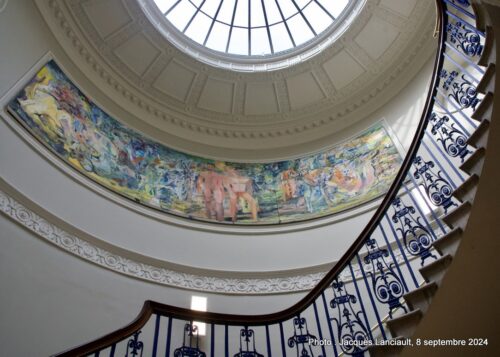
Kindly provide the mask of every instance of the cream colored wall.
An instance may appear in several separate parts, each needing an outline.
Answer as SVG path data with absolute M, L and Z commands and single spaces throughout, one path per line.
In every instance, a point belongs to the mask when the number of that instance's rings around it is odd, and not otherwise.
M 302 268 L 336 261 L 369 220 L 373 210 L 362 207 L 356 216 L 330 225 L 286 232 L 227 231 L 223 232 L 192 230 L 143 215 L 100 195 L 78 182 L 44 159 L 10 128 L 11 119 L 3 112 L 0 124 L 0 176 L 8 185 L 72 227 L 85 232 L 99 240 L 142 255 L 145 260 L 157 259 L 184 265 L 211 269 L 255 272 Z M 185 307 L 192 292 L 140 281 L 106 270 L 70 255 L 41 240 L 0 214 L 0 285 L 2 289 L 0 296 L 0 339 L 5 355 L 46 355 L 102 334 L 130 321 L 145 300 L 150 299 Z M 98 97 L 101 104 L 119 117 L 126 114 L 90 83 L 65 55 L 50 33 L 31 0 L 10 1 L 5 11 L 0 14 L 0 97 L 4 96 L 48 51 L 52 51 L 79 83 Z M 421 72 L 392 102 L 341 134 L 345 137 L 355 134 L 376 121 L 385 118 L 405 148 L 409 145 L 423 106 L 431 65 L 431 60 Z M 302 293 L 276 296 L 246 297 L 208 294 L 210 310 L 245 313 L 268 312 L 284 308 L 301 297 Z M 336 141 L 337 135 L 324 140 Z M 3 97 L 2 105 L 10 97 Z M 30 343 L 26 343 L 26 336 L 30 336 Z

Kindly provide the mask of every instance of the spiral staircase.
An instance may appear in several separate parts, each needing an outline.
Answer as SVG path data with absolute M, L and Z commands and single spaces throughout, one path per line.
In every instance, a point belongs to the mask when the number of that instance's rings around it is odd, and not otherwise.
M 453 355 L 458 356 L 495 355 L 494 341 L 488 341 L 485 335 L 469 335 L 465 332 L 453 332 L 449 325 L 454 315 L 454 300 L 464 317 L 455 326 L 484 325 L 483 330 L 471 327 L 471 331 L 486 331 L 494 328 L 496 287 L 491 286 L 485 299 L 470 276 L 482 283 L 495 276 L 495 252 L 499 242 L 493 242 L 495 216 L 499 213 L 495 184 L 498 172 L 495 162 L 499 149 L 497 141 L 499 129 L 493 118 L 498 117 L 500 102 L 494 94 L 496 79 L 495 66 L 498 49 L 494 35 L 500 28 L 500 8 L 485 1 L 438 0 L 436 34 L 439 39 L 432 82 L 418 129 L 398 176 L 371 220 L 340 260 L 301 301 L 287 309 L 273 314 L 253 316 L 200 312 L 147 301 L 136 319 L 129 325 L 93 341 L 54 356 L 160 356 L 310 356 L 369 356 L 422 355 L 421 343 L 460 335 L 468 346 L 453 346 L 446 350 L 427 347 L 424 355 Z M 487 260 L 474 249 L 480 244 L 489 248 Z M 197 328 L 198 323 L 207 323 L 207 336 L 199 336 Z M 474 267 L 483 266 L 486 272 L 480 276 L 474 275 Z M 484 314 L 491 314 L 491 322 L 484 321 Z M 361 267 L 360 271 L 354 271 L 353 265 Z M 464 310 L 468 305 L 471 311 L 468 315 Z

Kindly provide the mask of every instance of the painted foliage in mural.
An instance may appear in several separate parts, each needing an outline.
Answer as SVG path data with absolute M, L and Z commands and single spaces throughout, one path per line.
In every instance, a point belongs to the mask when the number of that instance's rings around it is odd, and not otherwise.
M 8 105 L 9 111 L 39 140 L 71 166 L 110 190 L 141 203 L 166 212 L 191 218 L 220 222 L 248 224 L 268 224 L 299 221 L 335 213 L 371 200 L 387 191 L 403 161 L 382 124 L 375 125 L 356 137 L 324 152 L 293 160 L 270 163 L 234 163 L 215 161 L 181 153 L 153 141 L 123 125 L 108 115 L 87 97 L 68 79 L 55 62 L 51 61 L 42 68 L 25 88 Z

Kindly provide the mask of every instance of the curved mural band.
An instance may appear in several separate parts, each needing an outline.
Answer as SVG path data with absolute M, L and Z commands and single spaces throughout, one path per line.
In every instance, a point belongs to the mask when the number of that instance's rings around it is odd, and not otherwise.
M 155 142 L 112 118 L 77 88 L 54 61 L 49 61 L 8 105 L 9 112 L 37 139 L 68 164 L 91 179 L 114 192 L 147 206 L 180 216 L 205 221 L 233 224 L 274 224 L 307 220 L 339 212 L 371 200 L 386 192 L 398 171 L 402 160 L 393 142 L 382 124 L 377 124 L 351 139 L 323 152 L 292 160 L 267 163 L 235 163 L 211 160 L 182 153 Z

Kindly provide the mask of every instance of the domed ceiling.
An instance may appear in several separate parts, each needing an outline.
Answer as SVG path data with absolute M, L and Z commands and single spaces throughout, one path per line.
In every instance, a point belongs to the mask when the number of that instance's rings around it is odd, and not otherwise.
M 339 18 L 336 41 L 309 59 L 311 53 L 304 53 L 307 58 L 289 59 L 275 67 L 257 61 L 239 68 L 237 63 L 226 63 L 221 59 L 211 65 L 195 58 L 201 54 L 191 48 L 179 49 L 179 44 L 174 45 L 145 12 L 144 3 L 155 6 L 152 0 L 53 0 L 37 2 L 42 14 L 66 52 L 90 81 L 84 92 L 91 92 L 97 102 L 111 101 L 112 105 L 106 106 L 113 112 L 123 111 L 124 115 L 114 115 L 121 121 L 168 146 L 184 152 L 205 157 L 240 162 L 277 160 L 301 156 L 327 148 L 337 141 L 341 131 L 361 120 L 391 99 L 413 76 L 430 57 L 436 44 L 432 37 L 435 16 L 433 1 L 401 0 L 385 0 L 353 1 L 349 21 Z

